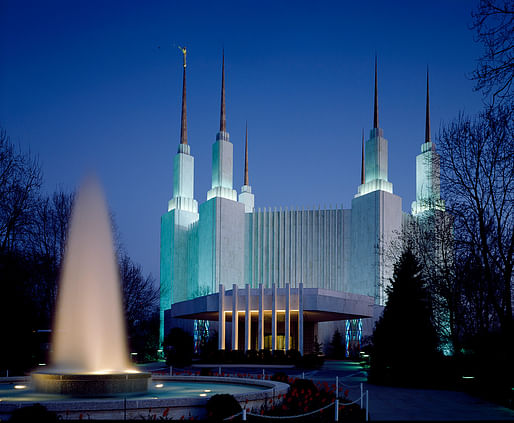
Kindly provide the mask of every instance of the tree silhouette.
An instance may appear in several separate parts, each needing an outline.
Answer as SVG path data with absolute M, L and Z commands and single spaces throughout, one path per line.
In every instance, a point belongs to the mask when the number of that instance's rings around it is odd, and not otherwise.
M 373 350 L 371 362 L 373 378 L 387 378 L 399 381 L 409 381 L 414 370 L 418 376 L 422 372 L 429 370 L 438 354 L 438 343 L 437 334 L 432 321 L 432 312 L 430 296 L 421 275 L 421 269 L 413 252 L 407 248 L 403 252 L 394 267 L 394 272 L 391 285 L 385 289 L 388 297 L 383 314 L 377 323 L 373 335 Z
M 492 94 L 492 103 L 496 100 L 511 102 L 513 97 L 512 85 L 514 72 L 514 7 L 511 1 L 505 0 L 480 0 L 477 9 L 472 13 L 473 21 L 472 27 L 476 32 L 476 40 L 484 45 L 485 50 L 483 55 L 478 60 L 478 65 L 471 78 L 476 81 L 475 90 L 482 91 L 486 95 Z
M 438 142 L 441 160 L 441 185 L 445 194 L 447 209 L 454 219 L 456 261 L 478 271 L 466 272 L 466 301 L 471 309 L 475 308 L 478 312 L 485 311 L 486 320 L 492 319 L 491 324 L 485 322 L 480 331 L 500 330 L 506 340 L 511 339 L 513 328 L 512 309 L 514 254 L 514 123 L 514 105 L 510 103 L 488 107 L 476 117 L 469 117 L 462 114 L 455 120 L 441 129 Z M 472 315 L 467 320 L 476 321 Z
M 336 359 L 343 359 L 345 355 L 345 347 L 343 338 L 339 330 L 337 329 L 336 329 L 332 337 L 331 343 L 330 344 L 332 357 Z

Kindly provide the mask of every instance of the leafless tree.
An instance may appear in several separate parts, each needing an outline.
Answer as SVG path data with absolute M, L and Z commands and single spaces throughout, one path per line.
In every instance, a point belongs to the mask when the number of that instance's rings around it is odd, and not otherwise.
M 40 257 L 43 257 L 53 262 L 57 269 L 60 267 L 65 248 L 68 229 L 68 224 L 71 212 L 74 197 L 74 193 L 67 193 L 62 190 L 54 192 L 50 197 L 42 197 L 38 200 L 32 233 L 30 239 L 32 253 Z
M 511 101 L 513 96 L 512 87 L 514 68 L 514 5 L 511 0 L 480 0 L 477 10 L 472 13 L 473 21 L 472 27 L 476 32 L 476 40 L 484 45 L 485 51 L 478 61 L 477 69 L 473 72 L 472 77 L 476 82 L 475 90 L 482 91 L 487 95 L 492 94 L 493 104 L 495 99 Z
M 37 203 L 33 222 L 31 228 L 30 235 L 27 239 L 26 254 L 37 268 L 34 282 L 32 286 L 32 295 L 40 300 L 44 321 L 50 323 L 52 313 L 55 308 L 55 304 L 57 293 L 57 284 L 66 242 L 69 221 L 74 195 L 60 190 L 47 197 L 40 197 Z
M 37 159 L 27 153 L 23 153 L 17 150 L 8 137 L 5 130 L 0 129 L 0 252 L 13 252 L 22 248 L 33 223 L 39 192 L 42 181 L 42 173 Z
M 453 122 L 441 128 L 438 145 L 441 156 L 441 182 L 447 205 L 454 219 L 455 249 L 458 261 L 473 271 L 468 277 L 476 276 L 474 283 L 469 283 L 467 288 L 473 290 L 476 295 L 485 295 L 483 301 L 490 305 L 497 319 L 497 324 L 504 335 L 509 336 L 512 332 L 512 314 L 514 231 L 514 124 L 512 119 L 514 108 L 511 104 L 491 106 L 475 118 L 471 118 L 461 115 Z
M 140 323 L 151 318 L 152 313 L 156 311 L 159 303 L 159 290 L 152 275 L 144 276 L 141 266 L 134 263 L 126 253 L 122 253 L 119 259 L 121 280 L 122 280 L 124 302 L 125 306 L 125 311 L 130 332 L 131 326 L 136 326 Z

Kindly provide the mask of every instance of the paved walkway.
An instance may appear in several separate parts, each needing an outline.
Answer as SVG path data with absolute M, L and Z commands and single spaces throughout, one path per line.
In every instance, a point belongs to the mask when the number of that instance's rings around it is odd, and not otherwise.
M 310 372 L 308 376 L 317 381 L 335 381 L 335 376 L 339 376 L 342 384 L 348 385 L 350 399 L 360 398 L 360 382 L 363 382 L 363 389 L 369 391 L 369 405 L 370 419 L 376 421 L 492 421 L 514 421 L 514 411 L 458 391 L 427 389 L 416 389 L 392 387 L 368 384 L 366 374 L 357 363 L 338 361 L 326 361 L 323 367 L 316 371 Z
M 372 420 L 406 420 L 411 421 L 430 420 L 434 421 L 443 420 L 461 420 L 465 421 L 476 420 L 488 421 L 495 420 L 501 420 L 514 421 L 514 411 L 485 401 L 461 392 L 438 390 L 412 389 L 385 387 L 373 385 L 368 385 L 365 389 L 369 390 L 369 404 L 370 416 Z
M 366 374 L 358 363 L 354 363 L 342 361 L 326 361 L 323 367 L 318 370 L 307 370 L 303 372 L 306 378 L 319 382 L 335 383 L 335 377 L 339 376 L 340 386 L 345 386 L 349 391 L 349 398 L 355 401 L 360 395 L 360 383 L 363 382 L 363 389 L 369 391 L 369 404 L 370 420 L 375 421 L 514 421 L 514 411 L 472 396 L 462 392 L 442 390 L 398 388 L 368 384 Z M 289 366 L 280 368 L 276 366 L 267 366 L 230 367 L 221 365 L 225 373 L 262 373 L 263 367 L 267 375 L 281 370 L 291 376 L 302 377 L 302 371 Z M 212 369 L 218 368 L 219 364 L 211 364 Z

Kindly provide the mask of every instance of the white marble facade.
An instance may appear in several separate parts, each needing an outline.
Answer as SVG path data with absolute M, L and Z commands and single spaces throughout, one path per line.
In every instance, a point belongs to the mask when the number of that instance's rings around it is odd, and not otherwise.
M 384 250 L 401 229 L 405 214 L 402 210 L 402 199 L 393 193 L 393 185 L 388 179 L 388 142 L 380 128 L 373 128 L 365 145 L 363 183 L 358 187 L 350 209 L 335 208 L 321 209 L 254 208 L 254 196 L 251 185 L 244 185 L 238 198 L 233 186 L 233 149 L 227 130 L 222 126 L 213 145 L 212 158 L 212 187 L 207 194 L 206 200 L 197 207 L 194 198 L 194 162 L 189 149 L 181 148 L 174 163 L 174 194 L 167 213 L 161 218 L 161 340 L 164 333 L 164 312 L 176 304 L 217 293 L 220 286 L 254 289 L 261 287 L 268 288 L 316 288 L 335 293 L 356 294 L 369 297 L 376 308 L 370 315 L 378 316 L 386 300 L 384 289 L 392 273 L 392 263 L 388 263 Z M 427 185 L 438 184 L 433 189 L 439 199 L 438 168 L 432 146 L 424 145 L 417 169 L 417 201 L 426 205 L 425 197 L 434 195 L 431 187 L 427 192 Z M 363 324 L 369 335 L 373 326 L 373 317 Z M 419 210 L 421 206 L 415 205 L 412 212 Z

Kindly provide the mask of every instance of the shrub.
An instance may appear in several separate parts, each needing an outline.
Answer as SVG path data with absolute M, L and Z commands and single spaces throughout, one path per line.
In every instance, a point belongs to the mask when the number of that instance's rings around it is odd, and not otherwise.
M 341 334 L 338 329 L 336 329 L 332 337 L 332 339 L 330 345 L 330 355 L 335 359 L 344 359 L 345 357 L 345 347 L 343 338 Z
M 230 362 L 235 363 L 244 363 L 245 361 L 245 355 L 244 351 L 238 350 L 232 350 L 228 351 L 228 357 Z
M 266 363 L 272 362 L 271 361 L 271 352 L 270 350 L 260 349 L 259 352 L 260 361 Z
M 324 356 L 315 354 L 305 354 L 302 356 L 298 357 L 295 364 L 297 367 L 306 368 L 318 368 L 322 366 L 324 362 Z
M 20 422 L 57 422 L 58 420 L 57 416 L 55 412 L 48 411 L 47 408 L 40 404 L 36 404 L 30 406 L 24 407 L 17 409 L 13 412 L 9 421 Z
M 213 376 L 213 374 L 210 368 L 201 368 L 200 372 L 200 376 Z
M 246 361 L 249 363 L 257 363 L 259 360 L 258 352 L 255 350 L 249 350 L 245 352 Z
M 268 414 L 281 416 L 290 415 L 298 415 L 319 409 L 327 405 L 335 399 L 335 395 L 327 389 L 318 389 L 312 380 L 304 379 L 296 379 L 290 386 L 288 393 L 285 396 L 281 405 L 270 410 Z M 320 417 L 318 414 L 316 418 Z
M 362 410 L 358 404 L 352 404 L 346 405 L 351 402 L 346 399 L 340 399 L 339 421 L 344 421 L 345 423 L 360 422 L 364 422 L 366 417 L 366 411 L 364 407 Z
M 273 350 L 272 353 L 272 361 L 277 364 L 282 363 L 285 361 L 285 352 L 282 350 Z
M 286 358 L 288 362 L 296 362 L 301 356 L 298 350 L 292 349 L 291 349 L 286 352 Z
M 164 351 L 166 355 L 166 364 L 180 367 L 186 366 L 191 364 L 194 351 L 194 344 L 193 337 L 183 330 L 177 327 L 171 329 L 164 339 Z
M 288 383 L 288 379 L 289 379 L 287 374 L 283 372 L 277 372 L 273 374 L 271 378 L 272 381 L 276 381 L 286 383 Z
M 223 363 L 227 361 L 227 354 L 226 350 L 217 350 L 213 352 L 212 357 L 212 362 L 217 363 Z
M 216 394 L 209 399 L 206 406 L 207 413 L 209 421 L 213 421 L 220 422 L 224 419 L 228 417 L 232 416 L 242 411 L 241 406 L 233 396 L 229 394 Z

